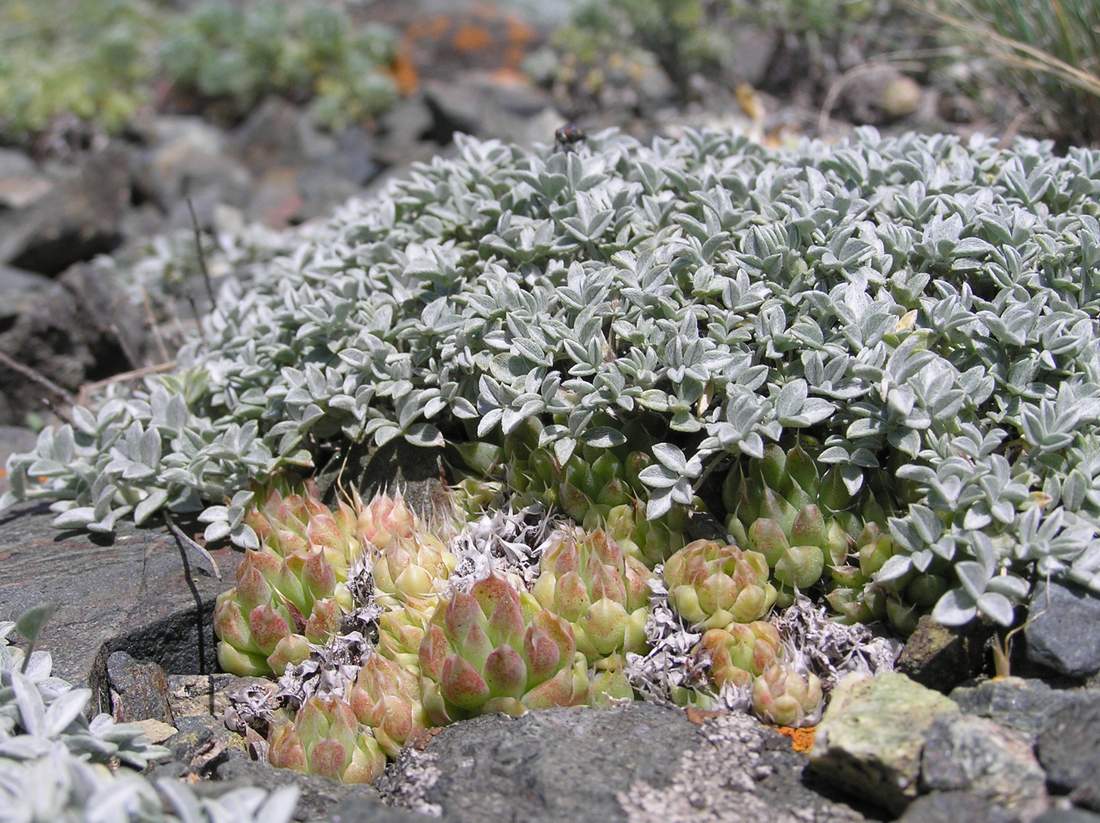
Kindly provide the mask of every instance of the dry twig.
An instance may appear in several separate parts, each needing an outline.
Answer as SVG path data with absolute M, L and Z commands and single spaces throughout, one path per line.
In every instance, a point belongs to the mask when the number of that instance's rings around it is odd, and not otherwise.
M 202 245 L 201 231 L 191 199 L 186 200 L 192 224 L 197 259 L 204 282 L 211 309 L 212 311 L 216 305 L 215 296 Z
M 69 405 L 73 405 L 76 401 L 73 395 L 36 370 L 15 360 L 0 350 L 0 363 L 46 389 Z
M 73 403 L 79 405 L 87 405 L 88 401 L 95 392 L 112 384 L 140 379 L 150 375 L 170 371 L 176 367 L 176 360 L 171 360 L 166 362 L 156 364 L 120 373 L 104 379 L 84 384 L 81 388 Z

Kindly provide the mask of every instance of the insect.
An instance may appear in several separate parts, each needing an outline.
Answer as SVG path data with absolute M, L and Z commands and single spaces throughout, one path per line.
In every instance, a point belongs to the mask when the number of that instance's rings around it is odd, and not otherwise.
M 572 151 L 575 145 L 585 140 L 587 136 L 585 132 L 574 123 L 570 122 L 560 127 L 556 130 L 554 135 L 556 148 L 561 151 Z

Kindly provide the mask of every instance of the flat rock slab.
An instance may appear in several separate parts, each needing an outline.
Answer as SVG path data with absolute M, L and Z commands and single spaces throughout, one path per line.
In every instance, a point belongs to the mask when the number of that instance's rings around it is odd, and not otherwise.
M 848 676 L 837 685 L 817 731 L 814 747 L 810 754 L 810 768 L 827 784 L 882 806 L 896 814 L 901 814 L 918 793 L 922 751 L 928 730 L 939 718 L 958 718 L 960 708 L 948 697 L 924 687 L 902 674 L 890 672 L 872 678 L 859 675 Z
M 908 806 L 903 816 L 898 819 L 898 823 L 959 823 L 963 821 L 970 823 L 1020 823 L 1020 817 L 1011 812 L 992 805 L 987 798 L 980 794 L 962 791 L 936 792 L 919 797 Z
M 90 685 L 100 699 L 100 710 L 107 711 L 106 659 L 112 651 L 125 650 L 137 660 L 157 662 L 168 674 L 216 672 L 214 653 L 216 643 L 210 619 L 216 594 L 231 586 L 242 553 L 226 548 L 212 551 L 224 578 L 220 581 L 202 570 L 191 556 L 186 568 L 176 541 L 163 527 L 142 529 L 121 522 L 112 541 L 85 533 L 60 532 L 49 524 L 53 516 L 44 506 L 22 506 L 0 516 L 0 619 L 13 619 L 30 606 L 45 602 L 56 603 L 59 607 L 42 632 L 41 645 L 52 653 L 55 675 Z
M 407 750 L 377 784 L 383 798 L 419 811 L 439 814 L 445 823 L 501 821 L 592 823 L 712 823 L 716 821 L 860 821 L 865 818 L 847 806 L 823 798 L 801 783 L 806 758 L 791 751 L 790 741 L 745 715 L 723 715 L 696 726 L 682 710 L 638 702 L 608 709 L 556 709 L 532 712 L 519 719 L 491 715 L 452 725 L 437 733 L 422 750 Z M 349 798 L 335 819 L 355 821 L 355 800 Z
M 442 811 L 446 821 L 480 823 L 490 820 L 557 821 L 624 821 L 628 818 L 615 796 L 639 782 L 661 786 L 668 783 L 673 765 L 684 751 L 696 743 L 696 729 L 680 711 L 637 702 L 626 707 L 603 710 L 557 709 L 532 712 L 517 720 L 502 716 L 486 716 L 448 726 L 436 735 L 423 752 L 407 751 L 379 782 L 380 792 L 417 811 Z
M 630 823 L 739 823 L 743 821 L 767 821 L 774 823 L 858 823 L 867 819 L 856 809 L 823 796 L 802 780 L 807 757 L 792 750 L 791 740 L 743 713 L 731 713 L 707 720 L 699 726 L 694 746 L 683 753 L 670 770 L 671 780 L 662 779 L 660 787 L 639 781 L 617 795 Z

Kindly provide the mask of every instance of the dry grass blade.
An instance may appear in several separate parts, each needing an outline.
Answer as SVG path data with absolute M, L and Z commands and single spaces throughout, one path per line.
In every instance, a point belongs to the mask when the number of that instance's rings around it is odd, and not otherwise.
M 1100 98 L 1100 75 L 1080 68 L 1065 61 L 1050 52 L 1018 39 L 1004 35 L 984 23 L 961 18 L 944 11 L 932 2 L 917 0 L 914 5 L 940 22 L 972 37 L 974 42 L 991 56 L 1016 67 L 1053 75 L 1074 86 Z

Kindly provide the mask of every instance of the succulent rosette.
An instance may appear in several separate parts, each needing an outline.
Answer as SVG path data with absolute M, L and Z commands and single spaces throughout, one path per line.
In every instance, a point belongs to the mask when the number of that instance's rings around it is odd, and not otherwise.
M 366 544 L 359 535 L 358 499 L 339 502 L 334 510 L 322 503 L 315 484 L 307 482 L 295 491 L 274 484 L 260 495 L 261 501 L 247 512 L 244 519 L 262 541 L 259 550 L 249 550 L 236 572 L 236 587 L 220 595 L 215 609 L 215 629 L 219 638 L 218 657 L 223 670 L 242 675 L 281 674 L 287 664 L 301 662 L 309 653 L 309 643 L 323 644 L 339 630 L 343 615 L 353 606 L 347 583 L 351 567 L 363 556 Z
M 370 783 L 380 775 L 386 765 L 386 756 L 370 730 L 360 724 L 353 710 L 347 703 L 335 698 L 315 697 L 308 698 L 293 720 L 274 724 L 269 734 L 268 758 L 272 766 L 325 777 L 347 783 Z
M 800 673 L 790 664 L 775 662 L 753 681 L 752 692 L 752 704 L 754 712 L 762 719 L 777 725 L 795 727 L 813 724 L 819 717 L 823 702 L 823 694 L 820 680 L 812 673 Z
M 761 620 L 750 623 L 732 623 L 724 628 L 709 629 L 703 635 L 696 649 L 696 654 L 703 655 L 709 660 L 711 678 L 719 688 L 728 685 L 743 687 L 751 685 L 753 678 L 760 675 L 783 655 L 778 630 L 772 625 Z
M 564 430 L 565 418 L 548 426 L 530 416 L 504 438 L 502 447 L 481 441 L 457 444 L 456 449 L 470 470 L 484 477 L 498 477 L 518 505 L 537 503 L 561 510 L 585 529 L 605 528 L 611 532 L 624 551 L 650 565 L 657 564 L 683 545 L 688 513 L 687 507 L 677 505 L 656 521 L 647 519 L 645 512 L 649 491 L 640 478 L 641 471 L 654 462 L 645 450 L 653 444 L 652 437 L 639 425 L 628 426 L 627 444 L 610 450 L 581 444 L 566 451 L 555 448 L 545 439 Z M 620 425 L 614 419 L 597 415 L 590 424 L 596 428 Z
M 405 503 L 401 495 L 378 494 L 365 504 L 356 494 L 354 498 L 356 502 L 357 528 L 361 537 L 377 549 L 383 549 L 396 542 L 413 537 L 418 527 L 416 515 Z
M 521 593 L 502 577 L 492 575 L 474 584 L 469 593 L 458 591 L 437 608 L 420 646 L 421 694 L 426 716 L 435 726 L 484 713 L 501 712 L 517 716 L 530 709 L 583 704 L 588 698 L 587 664 L 584 655 L 578 652 L 569 622 L 540 607 L 531 595 Z
M 316 485 L 310 480 L 297 489 L 291 490 L 274 486 L 262 495 L 264 501 L 247 512 L 245 522 L 252 527 L 263 544 L 282 556 L 287 556 L 306 549 L 321 548 L 339 583 L 347 582 L 350 568 L 363 553 L 365 547 L 357 532 L 358 525 L 356 511 L 361 502 L 355 497 L 350 505 L 345 499 L 338 502 L 334 511 L 322 502 Z
M 727 474 L 723 487 L 723 501 L 728 514 L 727 527 L 736 544 L 763 553 L 780 588 L 780 604 L 788 605 L 795 589 L 807 589 L 818 583 L 828 571 L 842 576 L 850 554 L 858 551 L 863 527 L 869 523 L 885 523 L 886 513 L 892 506 L 888 496 L 871 493 L 869 483 L 863 483 L 857 494 L 850 493 L 841 472 L 835 467 L 820 463 L 808 450 L 819 451 L 812 438 L 804 438 L 786 451 L 776 443 L 766 447 L 762 459 L 749 462 L 743 461 Z
M 420 644 L 429 621 L 443 595 L 444 584 L 455 567 L 456 560 L 448 550 L 444 537 L 450 530 L 450 523 L 443 523 L 436 529 L 429 529 L 408 506 L 400 495 L 384 495 L 375 496 L 369 503 L 357 505 L 358 534 L 369 548 L 374 601 L 383 611 L 378 620 L 378 651 L 385 657 L 414 673 L 418 671 Z
M 920 615 L 929 611 L 949 588 L 947 577 L 930 569 L 919 573 L 911 569 L 901 576 L 890 580 L 878 580 L 879 574 L 898 549 L 891 535 L 875 523 L 867 523 L 857 540 L 858 549 L 846 565 L 833 570 L 834 587 L 825 596 L 832 609 L 840 615 L 842 620 L 849 623 L 887 620 L 899 633 L 909 634 L 915 627 Z
M 765 616 L 776 601 L 776 589 L 769 581 L 769 571 L 766 559 L 758 552 L 741 550 L 735 546 L 707 540 L 697 540 L 685 546 L 670 557 L 664 565 L 663 574 L 671 605 L 682 618 L 692 625 L 707 628 L 721 628 L 733 623 L 750 623 Z
M 386 610 L 409 608 L 430 616 L 436 606 L 443 583 L 454 569 L 456 560 L 447 549 L 445 537 L 451 531 L 449 522 L 430 528 L 409 508 L 401 496 L 380 494 L 367 504 L 358 506 L 358 528 L 361 539 L 370 547 L 372 572 L 376 602 Z
M 426 727 L 420 700 L 418 677 L 407 669 L 377 653 L 372 653 L 362 665 L 348 695 L 348 702 L 359 721 L 369 727 L 382 750 L 391 757 L 396 757 L 402 747 L 412 735 Z
M 335 575 L 321 548 L 295 552 L 284 558 L 265 545 L 259 550 L 248 550 L 236 573 L 236 586 L 218 596 L 214 612 L 214 625 L 219 641 L 217 654 L 222 670 L 245 676 L 281 674 L 287 664 L 299 662 L 309 655 L 309 643 L 324 643 L 339 630 L 344 611 L 350 607 L 350 595 L 345 587 L 338 586 Z
M 587 533 L 578 528 L 558 532 L 552 545 L 545 550 L 540 563 L 541 572 L 531 591 L 542 606 L 570 623 L 578 650 L 586 656 L 590 665 L 600 668 L 619 668 L 625 653 L 643 651 L 646 645 L 645 626 L 648 613 L 650 570 L 635 558 L 625 556 L 619 546 L 602 530 Z
M 637 558 L 649 566 L 656 566 L 685 545 L 684 532 L 687 526 L 687 511 L 681 507 L 674 507 L 664 516 L 656 520 L 647 520 L 645 504 L 638 500 L 610 508 L 604 522 L 604 527 L 627 555 Z

